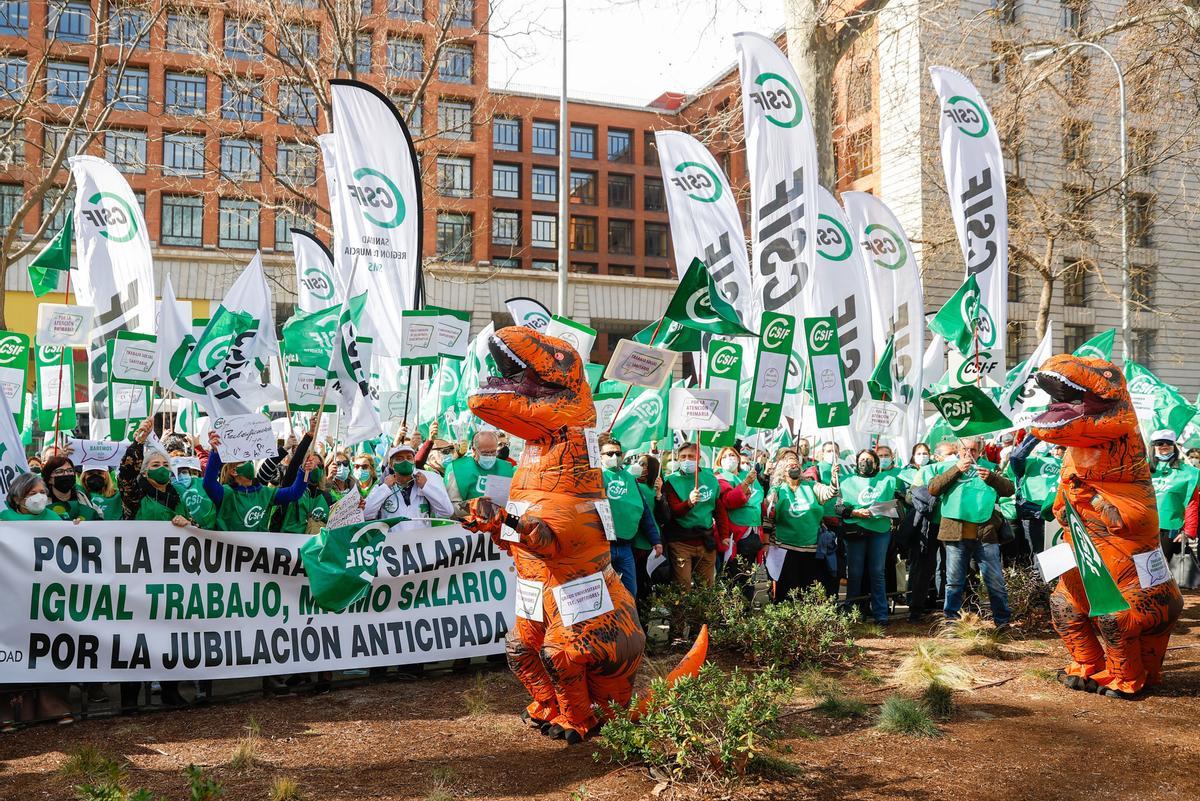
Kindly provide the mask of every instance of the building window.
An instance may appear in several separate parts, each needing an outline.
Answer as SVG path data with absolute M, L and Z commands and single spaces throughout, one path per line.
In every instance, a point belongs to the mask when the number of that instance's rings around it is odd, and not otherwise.
M 279 87 L 279 119 L 282 123 L 300 126 L 315 126 L 317 121 L 317 99 L 315 91 L 311 87 L 290 83 L 281 83 Z
M 20 184 L 0 184 L 0 218 L 5 220 L 12 221 L 16 215 L 20 206 L 24 200 L 24 187 Z
M 0 35 L 24 35 L 28 33 L 29 25 L 29 4 L 27 0 L 6 0 L 0 3 Z M 4 219 L 10 219 L 9 215 Z
M 1133 176 L 1150 177 L 1153 163 L 1156 157 L 1156 135 L 1154 131 L 1134 130 L 1129 133 L 1129 153 L 1130 159 L 1129 170 Z
M 471 159 L 446 156 L 437 156 L 437 190 L 440 195 L 451 197 L 470 197 L 472 193 L 472 164 Z
M 608 161 L 622 163 L 632 163 L 632 131 L 619 129 L 609 129 L 607 134 L 608 156 Z
M 277 147 L 277 179 L 286 185 L 295 187 L 312 185 L 316 182 L 317 174 L 317 148 L 311 145 L 296 142 L 280 141 Z
M 646 166 L 657 166 L 659 162 L 656 141 L 654 137 L 654 132 L 646 130 L 643 134 L 644 158 L 644 162 Z
M 131 68 L 126 66 L 123 71 L 113 70 L 107 73 L 107 102 L 117 109 L 137 111 L 148 111 L 149 81 L 149 75 L 148 70 Z
M 556 201 L 558 197 L 558 172 L 556 168 L 540 167 L 532 167 L 532 185 L 531 196 L 533 200 L 550 201 Z
M 169 13 L 167 17 L 166 46 L 169 51 L 187 53 L 203 53 L 208 51 L 209 40 L 208 29 L 208 18 L 206 13 L 193 10 Z
M 53 62 L 48 65 L 47 72 L 47 98 L 50 103 L 65 105 L 76 105 L 82 101 L 88 78 L 88 65 L 66 62 Z
M 608 222 L 608 253 L 627 255 L 633 254 L 633 220 L 611 219 Z
M 19 100 L 24 92 L 26 85 L 27 68 L 25 58 L 9 57 L 0 59 L 0 98 L 7 100 Z
M 226 17 L 224 24 L 224 47 L 226 56 L 232 59 L 260 61 L 263 56 L 264 28 L 262 21 Z
M 472 139 L 472 127 L 473 105 L 470 101 L 459 100 L 439 99 L 438 108 L 439 136 L 448 139 L 465 141 Z
M 203 215 L 203 201 L 202 197 L 164 194 L 162 198 L 162 207 L 160 237 L 160 244 L 167 245 L 198 247 L 202 245 Z
M 1091 216 L 1091 202 L 1090 193 L 1086 188 L 1078 186 L 1066 186 L 1064 190 L 1067 201 L 1067 207 L 1066 214 L 1068 222 L 1077 236 L 1083 239 L 1091 239 L 1094 235 Z
M 846 80 L 846 120 L 853 120 L 871 111 L 873 106 L 872 63 L 868 60 L 850 66 Z
M 520 150 L 521 135 L 521 120 L 516 118 L 502 117 L 494 117 L 493 122 L 493 150 L 516 152 Z
M 571 125 L 570 130 L 570 154 L 571 158 L 590 159 L 595 159 L 595 142 L 596 130 L 595 126 Z
M 1130 293 L 1132 302 L 1149 311 L 1154 299 L 1155 268 L 1149 265 L 1131 265 L 1130 272 Z
M 140 130 L 110 129 L 105 135 L 105 158 L 123 173 L 143 174 L 146 172 L 148 135 L 146 131 Z
M 625 265 L 609 264 L 607 271 L 609 275 L 626 276 L 634 276 L 636 271 L 634 265 Z
M 1063 62 L 1062 71 L 1062 77 L 1065 93 L 1070 101 L 1077 101 L 1086 88 L 1089 71 L 1089 63 L 1087 57 L 1084 53 L 1076 52 L 1066 57 Z
M 86 132 L 78 129 L 70 131 L 68 126 L 43 125 L 43 155 L 42 162 L 44 166 L 50 166 L 62 150 L 64 159 L 81 154 L 84 150 L 84 146 L 87 138 Z
M 664 224 L 646 222 L 644 226 L 645 246 L 645 257 L 665 258 L 668 254 L 668 227 Z
M 204 137 L 200 135 L 173 133 L 163 136 L 163 174 L 170 176 L 193 177 L 204 177 Z
M 110 4 L 109 35 L 108 39 L 109 43 L 125 49 L 145 49 L 149 47 L 148 15 L 145 9 L 129 5 L 120 5 Z M 13 3 L 5 3 L 0 5 L 16 5 Z M 1 33 L 4 27 L 0 26 Z
M 279 56 L 282 61 L 294 65 L 300 65 L 306 63 L 315 63 L 319 55 L 319 34 L 317 29 L 306 25 L 290 24 L 284 27 L 284 33 L 279 38 Z
M 47 10 L 47 38 L 58 41 L 87 42 L 92 31 L 92 12 L 90 3 L 77 1 L 51 0 Z
M 649 211 L 661 211 L 665 210 L 665 195 L 662 180 L 658 178 L 646 177 L 643 182 L 644 196 L 644 210 Z
M 442 15 L 449 20 L 453 26 L 462 27 L 471 27 L 473 24 L 474 0 L 441 0 Z
M 492 222 L 492 245 L 515 246 L 519 245 L 520 235 L 520 216 L 518 212 L 512 211 L 498 211 L 493 211 Z
M 520 169 L 518 165 L 494 163 L 492 170 L 492 193 L 494 197 L 515 198 L 520 198 Z
M 1130 194 L 1128 207 L 1130 244 L 1137 247 L 1154 247 L 1153 230 L 1153 205 L 1154 199 L 1152 195 L 1141 193 Z
M 1155 329 L 1132 329 L 1130 347 L 1132 354 L 1132 360 L 1148 368 L 1153 369 L 1153 352 L 1155 348 L 1157 332 Z
M 471 261 L 473 247 L 473 239 L 472 220 L 470 214 L 438 213 L 437 218 L 436 249 L 437 255 L 440 259 L 451 262 L 464 263 Z
M 1091 130 L 1091 122 L 1076 120 L 1066 120 L 1064 124 L 1062 153 L 1064 162 L 1069 168 L 1082 169 L 1086 168 L 1089 156 L 1089 138 Z
M 557 249 L 557 236 L 558 220 L 557 216 L 549 214 L 535 214 L 531 218 L 531 243 L 533 247 Z
M 580 171 L 572 170 L 569 177 L 570 185 L 569 201 L 573 204 L 590 205 L 596 205 L 596 173 L 587 171 Z
M 424 4 L 423 0 L 387 0 L 387 7 L 388 15 L 393 18 L 402 19 L 413 21 L 422 21 L 424 13 Z
M 558 123 L 538 121 L 534 120 L 532 127 L 533 140 L 531 149 L 534 154 L 547 155 L 557 155 L 558 151 Z
M 24 149 L 26 144 L 25 137 L 25 126 L 23 121 L 16 121 L 0 118 L 0 168 L 5 168 L 25 163 Z M 1 219 L 10 219 L 10 217 L 2 217 Z
M 595 252 L 597 248 L 597 220 L 593 217 L 581 217 L 571 216 L 570 221 L 570 236 L 569 243 L 570 249 L 576 251 Z
M 259 248 L 259 205 L 256 201 L 222 198 L 219 204 L 219 246 L 229 248 Z
M 275 249 L 280 250 L 293 250 L 293 235 L 291 229 L 294 228 L 311 232 L 314 228 L 312 221 L 314 210 L 311 206 L 303 205 L 296 209 L 280 209 L 275 212 Z
M 245 79 L 234 79 L 227 80 L 223 87 L 222 96 L 222 115 L 223 119 L 239 120 L 247 122 L 261 122 L 263 118 L 262 101 L 262 85 L 256 81 Z
M 423 104 L 419 102 L 413 103 L 412 94 L 399 94 L 392 97 L 393 102 L 404 117 L 411 136 L 416 137 L 422 136 L 423 128 Z
M 1088 264 L 1080 259 L 1065 257 L 1063 261 L 1063 269 L 1061 279 L 1065 305 L 1081 307 L 1087 305 L 1088 296 L 1087 287 Z
M 549 272 L 557 272 L 557 262 L 553 260 L 545 260 L 533 259 L 531 265 L 532 269 Z
M 424 71 L 423 50 L 423 40 L 398 37 L 393 37 L 388 40 L 387 52 L 388 66 L 388 73 L 395 77 L 416 79 L 421 77 Z
M 1076 350 L 1092 337 L 1092 327 L 1084 325 L 1075 325 L 1069 324 L 1064 326 L 1064 352 L 1071 353 Z
M 1016 364 L 1019 360 L 1019 355 L 1022 350 L 1022 323 L 1019 321 L 1011 320 L 1007 323 L 1006 338 L 1006 367 L 1010 368 Z
M 220 173 L 223 178 L 233 181 L 248 181 L 257 182 L 261 180 L 261 143 L 257 141 L 241 139 L 222 138 L 220 144 Z
M 633 175 L 609 174 L 608 179 L 608 206 L 615 208 L 631 209 L 633 205 Z
M 1060 0 L 1061 14 L 1061 24 L 1064 29 L 1076 35 L 1082 35 L 1086 24 L 1086 18 L 1089 4 L 1089 0 Z
M 353 70 L 345 52 L 338 52 L 338 69 L 343 71 L 366 74 L 370 72 L 372 63 L 372 38 L 370 33 L 362 33 L 355 37 L 353 48 Z M 340 42 L 339 50 L 343 49 Z
M 48 221 L 43 231 L 44 238 L 50 238 L 61 229 L 65 223 L 66 216 L 71 207 L 70 199 L 58 204 L 56 212 L 55 205 L 63 194 L 63 190 L 57 186 L 47 190 L 43 196 L 42 203 L 42 219 Z
M 1022 277 L 1015 267 L 1010 266 L 1007 284 L 1007 302 L 1020 302 L 1022 298 Z
M 491 261 L 493 266 L 498 268 L 519 269 L 521 268 L 521 259 L 512 257 L 493 257 Z
M 181 115 L 203 115 L 206 111 L 206 92 L 207 78 L 203 75 L 167 72 L 165 76 L 165 110 L 168 114 Z
M 844 171 L 839 174 L 853 181 L 874 173 L 874 151 L 873 128 L 868 125 L 846 136 L 842 144 L 843 153 L 842 164 Z
M 473 48 L 468 45 L 448 45 L 442 50 L 438 67 L 438 76 L 441 81 L 456 83 L 469 84 L 473 81 Z

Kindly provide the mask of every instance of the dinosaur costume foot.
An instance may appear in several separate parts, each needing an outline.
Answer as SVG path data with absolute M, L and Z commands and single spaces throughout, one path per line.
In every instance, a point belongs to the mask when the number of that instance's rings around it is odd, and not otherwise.
M 1070 674 L 1064 670 L 1060 670 L 1057 677 L 1058 681 L 1069 689 L 1091 693 L 1096 693 L 1099 689 L 1099 684 L 1094 680 L 1090 678 L 1083 678 L 1079 676 Z

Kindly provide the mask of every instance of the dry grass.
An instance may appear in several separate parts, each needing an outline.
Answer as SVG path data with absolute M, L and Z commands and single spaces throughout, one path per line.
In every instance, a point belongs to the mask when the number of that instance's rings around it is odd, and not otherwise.
M 452 791 L 457 775 L 452 769 L 444 767 L 435 767 L 431 772 L 430 776 L 432 784 L 432 789 L 426 796 L 425 801 L 453 801 L 455 796 Z
M 258 753 L 258 738 L 252 734 L 238 739 L 238 744 L 228 763 L 229 768 L 238 771 L 246 770 L 253 767 L 257 761 Z
M 942 733 L 923 704 L 901 696 L 892 696 L 884 701 L 876 728 L 885 733 L 930 738 L 940 736 Z
M 960 662 L 960 653 L 952 649 L 942 642 L 934 641 L 924 641 L 918 643 L 913 653 L 906 657 L 895 670 L 894 679 L 897 684 L 912 691 L 922 692 L 932 684 L 939 684 L 952 690 L 964 691 L 970 689 L 978 677 L 971 669 Z
M 270 793 L 270 801 L 302 801 L 302 797 L 300 793 L 298 781 L 291 777 L 275 777 L 272 782 Z
M 476 674 L 475 682 L 472 688 L 462 693 L 462 697 L 467 710 L 467 714 L 472 717 L 480 717 L 490 715 L 493 711 L 489 700 L 488 683 L 483 673 L 481 672 Z
M 940 638 L 951 640 L 958 644 L 963 654 L 982 656 L 997 659 L 1003 658 L 1004 652 L 1002 646 L 1006 638 L 990 623 L 974 613 L 964 613 L 958 619 L 946 621 L 939 634 Z

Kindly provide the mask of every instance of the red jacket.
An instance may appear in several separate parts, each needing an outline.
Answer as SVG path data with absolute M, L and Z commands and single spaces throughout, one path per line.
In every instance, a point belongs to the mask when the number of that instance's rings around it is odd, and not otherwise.
M 720 491 L 714 515 L 716 543 L 719 551 L 727 551 L 732 537 L 734 542 L 739 539 L 750 527 L 734 525 L 728 515 L 729 510 L 742 508 L 749 503 L 750 495 L 740 484 L 733 484 L 722 478 L 718 477 Z
M 1185 508 L 1183 532 L 1190 538 L 1197 538 L 1198 524 L 1200 524 L 1200 486 L 1197 489 L 1188 503 Z

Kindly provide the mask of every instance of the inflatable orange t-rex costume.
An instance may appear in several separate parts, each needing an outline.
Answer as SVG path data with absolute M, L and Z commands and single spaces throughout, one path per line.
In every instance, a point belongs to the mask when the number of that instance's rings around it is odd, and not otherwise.
M 527 442 L 510 489 L 510 506 L 517 504 L 513 515 L 484 497 L 472 501 L 464 527 L 488 531 L 499 546 L 511 553 L 522 585 L 516 625 L 507 638 L 508 663 L 533 698 L 522 717 L 551 737 L 578 743 L 599 725 L 609 703 L 629 704 L 633 681 L 643 655 L 645 637 L 637 617 L 635 603 L 610 563 L 610 546 L 595 502 L 606 498 L 601 471 L 591 460 L 585 430 L 595 424 L 595 409 L 580 356 L 567 342 L 518 326 L 499 330 L 488 343 L 500 376 L 490 378 L 468 401 L 476 416 Z M 699 646 L 684 661 L 688 672 L 695 673 L 705 657 Z
M 1090 618 L 1087 598 L 1077 568 L 1064 574 L 1051 598 L 1052 621 L 1073 660 L 1062 679 L 1069 688 L 1127 698 L 1161 681 L 1161 668 L 1170 635 L 1183 606 L 1178 587 L 1155 553 L 1159 548 L 1159 528 L 1156 503 L 1144 446 L 1124 377 L 1114 365 L 1100 359 L 1055 355 L 1040 367 L 1035 379 L 1053 400 L 1047 411 L 1031 420 L 1031 433 L 1041 440 L 1068 446 L 1054 510 L 1067 538 L 1071 537 L 1065 514 L 1065 498 L 1080 516 L 1101 557 L 1130 608 L 1122 612 Z M 1107 645 L 1107 652 L 1101 647 L 1097 631 Z

